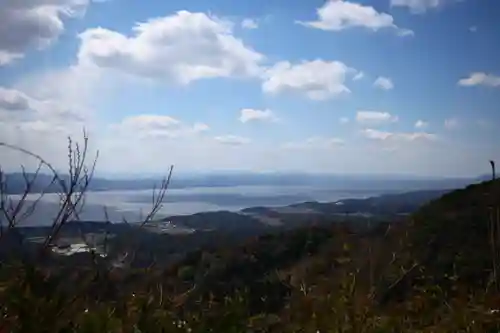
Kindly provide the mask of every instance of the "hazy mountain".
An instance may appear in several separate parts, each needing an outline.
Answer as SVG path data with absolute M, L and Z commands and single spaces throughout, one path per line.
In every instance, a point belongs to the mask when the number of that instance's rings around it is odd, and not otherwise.
M 414 176 L 388 175 L 356 175 L 280 173 L 215 173 L 173 177 L 170 186 L 172 188 L 205 187 L 222 187 L 247 185 L 285 186 L 302 185 L 339 190 L 362 190 L 369 191 L 374 190 L 387 192 L 432 189 L 451 189 L 461 187 L 484 178 L 482 177 L 474 179 L 462 178 L 427 178 Z M 88 190 L 96 191 L 111 190 L 128 190 L 151 189 L 160 182 L 161 178 L 108 179 L 104 178 L 93 178 Z M 7 190 L 10 194 L 21 193 L 25 190 L 25 181 L 21 173 L 6 174 Z M 36 178 L 31 192 L 39 192 L 45 189 L 48 192 L 55 192 L 59 190 L 59 184 L 51 184 L 52 176 L 41 174 Z M 28 178 L 33 178 L 34 174 L 28 174 Z M 62 175 L 63 180 L 68 178 Z

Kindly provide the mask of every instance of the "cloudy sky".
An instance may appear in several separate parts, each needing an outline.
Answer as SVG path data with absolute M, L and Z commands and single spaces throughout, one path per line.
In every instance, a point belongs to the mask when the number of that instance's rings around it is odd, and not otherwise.
M 171 164 L 184 171 L 236 170 L 267 171 L 273 170 L 346 173 L 407 173 L 425 175 L 473 176 L 487 172 L 489 159 L 500 159 L 499 137 L 500 115 L 500 32 L 497 20 L 500 15 L 500 3 L 496 0 L 334 0 L 328 1 L 304 0 L 153 0 L 3 0 L 0 10 L 0 140 L 35 151 L 62 168 L 65 164 L 66 135 L 80 138 L 83 126 L 89 131 L 92 151 L 99 149 L 98 171 L 105 173 L 140 173 L 163 172 Z M 28 159 L 5 150 L 0 151 L 1 166 L 14 171 L 20 164 L 33 165 Z

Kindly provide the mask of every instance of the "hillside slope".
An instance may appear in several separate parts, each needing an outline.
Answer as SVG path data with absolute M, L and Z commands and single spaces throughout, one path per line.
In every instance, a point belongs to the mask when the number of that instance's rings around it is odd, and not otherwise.
M 427 292 L 435 296 L 443 300 L 438 304 L 427 304 L 429 311 L 457 298 L 481 295 L 496 305 L 497 300 L 492 298 L 495 282 L 493 274 L 493 257 L 490 236 L 492 222 L 499 223 L 495 215 L 500 206 L 500 180 L 473 185 L 445 194 L 425 205 L 404 222 L 378 224 L 374 230 L 360 232 L 345 224 L 320 228 L 302 230 L 258 238 L 244 246 L 232 249 L 230 255 L 213 254 L 223 261 L 225 269 L 213 272 L 212 280 L 223 286 L 226 293 L 231 286 L 249 287 L 256 299 L 266 295 L 252 288 L 254 282 L 265 279 L 278 285 L 285 281 L 289 288 L 289 298 L 294 288 L 305 284 L 316 290 L 334 289 L 351 274 L 356 274 L 356 292 L 376 295 L 377 306 L 387 306 L 392 303 L 414 303 Z M 202 267 L 194 262 L 190 262 L 191 267 Z M 204 287 L 211 291 L 210 282 Z M 495 239 L 499 239 L 500 234 L 495 234 Z M 497 245 L 496 256 L 500 257 Z
M 492 278 L 493 256 L 491 242 L 493 234 L 495 243 L 500 242 L 498 225 L 500 222 L 498 213 L 500 206 L 500 181 L 496 180 L 473 185 L 448 193 L 426 205 L 412 215 L 407 227 L 401 230 L 395 236 L 399 238 L 401 246 L 393 249 L 399 253 L 396 266 L 409 268 L 417 265 L 420 272 L 420 279 L 425 277 L 426 283 L 433 283 L 443 287 L 449 288 L 458 284 L 467 289 L 484 288 L 493 283 Z M 496 256 L 498 256 L 498 249 L 494 249 Z
M 243 245 L 229 249 L 209 252 L 199 251 L 190 255 L 189 259 L 178 263 L 174 271 L 183 275 L 184 282 L 191 287 L 196 284 L 197 290 L 191 295 L 195 298 L 207 293 L 230 294 L 241 288 L 249 290 L 252 298 L 259 299 L 270 296 L 270 290 L 282 290 L 279 302 L 281 311 L 287 307 L 287 300 L 294 297 L 294 288 L 302 288 L 306 285 L 317 293 L 315 297 L 338 290 L 354 273 L 356 282 L 356 294 L 375 296 L 376 307 L 383 306 L 395 310 L 390 304 L 413 303 L 432 289 L 437 290 L 444 303 L 459 297 L 482 294 L 485 298 L 492 293 L 492 255 L 489 240 L 489 229 L 492 207 L 500 207 L 499 197 L 495 195 L 500 189 L 500 181 L 489 181 L 445 194 L 425 205 L 404 222 L 379 223 L 371 230 L 360 230 L 347 224 L 308 228 L 266 236 L 257 237 Z M 252 311 L 266 310 L 267 302 L 256 302 Z M 261 286 L 264 280 L 267 287 Z

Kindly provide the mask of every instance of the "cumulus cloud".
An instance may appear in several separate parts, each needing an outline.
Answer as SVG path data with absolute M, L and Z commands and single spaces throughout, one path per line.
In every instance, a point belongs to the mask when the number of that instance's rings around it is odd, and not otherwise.
M 42 49 L 47 47 L 57 40 L 59 36 L 63 33 L 65 27 L 64 23 L 65 19 L 76 17 L 84 13 L 90 1 L 91 0 L 3 0 L 0 12 L 0 66 L 9 64 L 18 59 L 22 58 L 27 50 L 32 49 Z
M 64 104 L 73 105 L 83 105 L 87 106 L 107 95 L 109 91 L 106 86 L 110 86 L 115 87 L 126 82 L 122 77 L 115 75 L 103 75 L 102 71 L 85 68 L 76 65 L 76 66 L 65 67 L 28 73 L 18 78 L 13 87 L 26 93 L 34 98 L 38 99 L 59 101 Z
M 443 5 L 448 2 L 454 1 L 456 0 L 391 0 L 391 6 L 398 7 L 406 7 L 413 13 L 420 14 L 424 13 L 430 9 L 435 9 Z
M 479 86 L 496 87 L 500 87 L 500 77 L 492 74 L 488 74 L 483 72 L 474 72 L 469 75 L 469 77 L 461 79 L 458 82 L 459 85 L 464 87 Z
M 367 139 L 383 141 L 399 141 L 408 142 L 420 140 L 434 140 L 437 138 L 434 134 L 423 132 L 392 132 L 382 131 L 374 129 L 365 129 L 361 132 Z
M 401 29 L 394 23 L 394 19 L 390 14 L 378 12 L 374 7 L 352 2 L 341 0 L 329 0 L 324 5 L 317 9 L 318 20 L 306 22 L 300 21 L 296 22 L 305 26 L 330 31 L 339 31 L 351 28 L 360 27 L 376 31 L 389 28 L 397 31 L 398 35 L 403 36 L 413 35 L 412 31 L 408 29 Z
M 71 104 L 66 104 L 56 100 L 38 98 L 21 90 L 10 88 L 0 87 L 0 141 L 16 145 L 45 157 L 57 167 L 67 165 L 65 150 L 67 146 L 67 135 L 73 136 L 77 139 L 81 138 L 82 130 L 87 119 L 86 110 Z M 2 166 L 9 170 L 18 170 L 20 164 L 24 164 L 28 169 L 36 166 L 36 160 L 26 155 L 14 152 L 4 148 L 0 148 L 0 159 Z
M 339 138 L 331 137 L 311 137 L 301 142 L 290 142 L 283 145 L 283 148 L 288 149 L 326 149 L 335 148 L 343 145 L 345 141 Z
M 365 76 L 364 72 L 361 71 L 359 72 L 353 77 L 353 81 L 357 81 L 363 79 Z
M 378 88 L 385 90 L 390 90 L 394 88 L 394 85 L 391 79 L 387 77 L 380 76 L 374 81 L 373 85 Z
M 28 95 L 20 90 L 10 88 L 0 87 L 0 119 L 4 122 L 11 122 L 25 120 L 35 121 L 42 120 L 49 123 L 57 121 L 61 122 L 78 122 L 83 121 L 85 116 L 83 111 L 77 107 L 66 105 L 57 101 L 45 99 L 38 99 Z
M 428 123 L 422 120 L 418 120 L 415 124 L 415 128 L 420 129 L 422 129 L 428 127 Z
M 8 89 L 0 86 L 0 110 L 16 111 L 21 110 L 27 110 L 29 107 L 29 98 L 25 94 L 20 91 L 13 89 Z
M 208 125 L 201 123 L 196 123 L 192 125 L 187 125 L 177 119 L 166 115 L 146 114 L 141 114 L 124 118 L 118 123 L 110 125 L 110 129 L 118 134 L 127 135 L 133 135 L 142 139 L 149 138 L 178 138 L 195 135 L 209 130 Z
M 397 31 L 397 35 L 401 37 L 414 36 L 415 34 L 413 30 L 404 28 L 399 28 Z
M 313 61 L 306 61 L 296 64 L 292 64 L 287 61 L 279 62 L 265 72 L 263 76 L 264 80 L 262 87 L 264 92 L 273 94 L 277 94 L 286 91 L 299 92 L 314 100 L 323 100 L 344 94 L 350 93 L 349 88 L 345 85 L 346 77 L 357 74 L 357 70 L 349 67 L 343 63 L 338 61 L 332 61 L 330 62 L 317 59 Z
M 361 124 L 366 125 L 379 125 L 396 122 L 399 120 L 397 116 L 392 115 L 387 112 L 371 111 L 358 111 L 356 115 L 356 121 Z
M 247 18 L 248 19 L 244 19 L 241 23 L 242 28 L 247 29 L 256 29 L 258 28 L 258 24 L 256 20 Z
M 10 88 L 3 88 L 11 91 L 8 95 L 17 96 L 14 100 L 19 100 L 13 104 L 12 96 L 9 103 L 11 110 L 0 107 L 0 124 L 8 128 L 0 128 L 0 140 L 19 145 L 44 157 L 56 166 L 64 169 L 67 165 L 67 137 L 71 136 L 75 140 L 82 140 L 82 130 L 85 129 L 91 139 L 94 150 L 104 145 L 98 138 L 105 135 L 104 131 L 97 131 L 103 124 L 99 124 L 95 107 L 99 108 L 97 101 L 100 96 L 106 95 L 107 91 L 103 89 L 99 81 L 90 80 L 85 71 L 76 71 L 72 69 L 64 68 L 56 70 L 42 71 L 22 76 Z M 0 158 L 2 165 L 16 171 L 21 163 L 29 167 L 34 163 L 34 159 L 17 155 L 11 158 L 8 152 L 0 149 Z M 16 105 L 17 110 L 12 110 L 12 105 Z M 20 107 L 24 105 L 28 107 Z
M 77 141 L 81 142 L 82 126 L 73 126 L 69 123 L 55 122 L 47 120 L 33 118 L 15 122 L 6 122 L 0 121 L 0 142 L 4 142 L 18 146 L 35 153 L 47 159 L 52 165 L 58 169 L 66 171 L 67 161 L 67 136 L 70 135 Z M 37 161 L 33 158 L 27 155 L 12 151 L 0 146 L 0 158 L 2 167 L 9 171 L 18 171 L 20 165 L 24 165 L 28 170 L 32 170 L 37 166 Z M 93 155 L 94 149 L 93 145 L 89 152 L 89 156 Z
M 33 100 L 23 92 L 15 89 L 0 87 L 0 123 L 3 125 L 13 127 L 17 126 L 22 122 L 28 122 L 37 118 L 41 118 L 41 116 L 32 109 Z M 5 132 L 0 136 L 3 140 L 10 141 L 10 138 L 5 134 L 9 132 Z
M 80 34 L 81 44 L 78 55 L 79 64 L 88 65 L 117 70 L 136 76 L 154 79 L 165 79 L 184 84 L 200 79 L 222 77 L 239 77 L 258 76 L 260 72 L 259 63 L 265 59 L 263 55 L 246 46 L 242 41 L 233 35 L 233 23 L 202 13 L 194 13 L 187 11 L 179 11 L 173 15 L 151 19 L 145 22 L 139 23 L 132 29 L 132 36 L 127 36 L 115 31 L 102 28 L 89 29 Z
M 221 136 L 218 136 L 214 138 L 215 141 L 221 144 L 234 146 L 238 146 L 247 144 L 251 142 L 251 140 L 247 138 L 234 135 L 225 135 Z
M 241 110 L 240 113 L 239 121 L 243 123 L 251 122 L 254 121 L 269 122 L 273 122 L 278 121 L 278 119 L 272 111 L 268 109 L 262 110 L 246 108 Z

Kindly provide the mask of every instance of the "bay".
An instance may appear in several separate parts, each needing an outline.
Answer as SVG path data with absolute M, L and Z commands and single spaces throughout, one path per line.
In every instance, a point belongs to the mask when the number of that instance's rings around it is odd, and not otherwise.
M 262 186 L 200 187 L 168 190 L 164 198 L 162 206 L 156 215 L 156 219 L 177 215 L 183 215 L 222 210 L 237 211 L 246 208 L 258 206 L 276 207 L 309 201 L 332 202 L 348 198 L 362 198 L 381 194 L 381 191 L 365 191 L 361 190 L 349 191 L 330 190 L 323 188 L 311 186 Z M 85 204 L 80 213 L 80 219 L 86 221 L 106 221 L 105 208 L 110 222 L 121 222 L 125 219 L 129 222 L 137 222 L 151 210 L 152 190 L 135 190 L 121 191 L 110 191 L 88 192 L 85 196 Z M 60 206 L 58 194 L 50 193 L 43 196 L 30 216 L 22 222 L 22 226 L 36 226 L 49 225 L 55 217 Z M 41 195 L 37 194 L 31 194 L 27 197 L 28 203 L 33 203 Z M 14 201 L 19 200 L 20 196 L 12 195 L 11 197 Z

